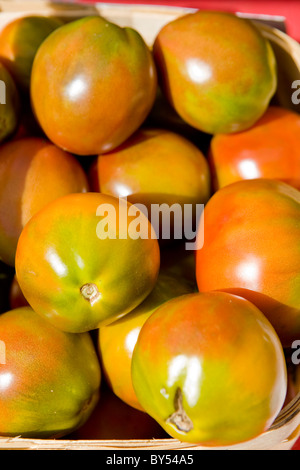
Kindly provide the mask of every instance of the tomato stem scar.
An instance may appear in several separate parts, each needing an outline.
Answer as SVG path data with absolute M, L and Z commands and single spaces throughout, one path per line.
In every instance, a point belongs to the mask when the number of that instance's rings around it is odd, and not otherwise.
M 180 388 L 178 387 L 175 394 L 174 400 L 174 404 L 175 412 L 167 418 L 166 423 L 170 423 L 175 425 L 177 428 L 179 430 L 187 433 L 193 429 L 193 424 L 191 420 L 186 413 L 183 407 L 182 400 L 182 393 Z
M 101 295 L 97 287 L 94 283 L 87 283 L 83 285 L 82 285 L 80 289 L 80 292 L 84 298 L 85 299 L 92 305 L 101 297 Z

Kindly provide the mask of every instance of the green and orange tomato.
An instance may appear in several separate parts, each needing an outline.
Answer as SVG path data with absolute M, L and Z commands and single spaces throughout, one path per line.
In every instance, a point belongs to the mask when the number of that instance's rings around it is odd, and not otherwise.
M 287 388 L 287 375 L 284 355 L 281 343 L 273 327 L 263 314 L 250 302 L 238 296 L 221 292 L 188 294 L 169 300 L 155 311 L 144 323 L 138 337 L 132 358 L 132 380 L 134 389 L 139 400 L 145 411 L 157 421 L 169 435 L 182 441 L 200 445 L 218 447 L 234 445 L 254 438 L 269 428 L 275 419 L 284 402 Z
M 14 266 L 17 243 L 22 230 L 25 225 L 32 216 L 51 201 L 66 194 L 84 192 L 89 190 L 88 180 L 85 172 L 78 160 L 74 156 L 58 147 L 46 138 L 27 136 L 5 142 L 0 148 L 0 259 L 10 266 Z
M 94 189 L 117 197 L 127 197 L 129 202 L 143 204 L 150 210 L 152 204 L 161 204 L 166 203 L 170 205 L 177 203 L 182 205 L 186 203 L 206 203 L 210 196 L 210 172 L 206 158 L 200 149 L 180 134 L 161 128 L 141 128 L 122 145 L 113 151 L 103 155 L 99 155 L 92 168 L 93 184 Z
M 99 391 L 101 380 L 101 370 L 95 348 L 89 333 L 85 333 L 76 335 L 60 331 L 36 313 L 29 307 L 22 307 L 5 312 L 0 317 L 0 436 L 12 436 L 50 438 L 60 437 L 74 430 L 86 421 L 95 407 L 99 397 Z
M 33 15 L 25 15 L 17 18 L 7 23 L 0 31 L 0 60 L 8 69 L 20 90 L 27 92 L 29 91 L 32 65 L 35 55 L 39 47 L 45 38 L 58 27 L 63 25 L 62 20 L 52 17 Z
M 277 84 L 276 60 L 272 47 L 251 21 L 228 12 L 201 10 L 179 17 L 163 26 L 157 35 L 153 47 L 153 52 L 158 71 L 159 81 L 164 94 L 179 115 L 190 125 L 209 134 L 229 133 L 241 131 L 251 126 L 263 114 L 276 90 Z
M 94 329 L 116 320 L 135 308 L 150 294 L 156 282 L 160 264 L 160 252 L 158 242 L 152 227 L 147 217 L 126 201 L 102 194 L 89 192 L 65 195 L 51 202 L 32 217 L 23 230 L 18 241 L 15 266 L 18 283 L 26 299 L 35 311 L 45 317 L 56 327 L 69 332 L 78 333 Z M 142 233 L 134 230 L 138 226 Z
M 62 148 L 79 155 L 95 155 L 112 150 L 124 142 L 145 120 L 155 100 L 157 85 L 157 75 L 151 51 L 139 33 L 134 29 L 127 27 L 123 28 L 99 16 L 88 16 L 63 25 L 46 38 L 39 48 L 34 60 L 31 78 L 31 99 L 34 112 L 42 128 L 49 139 Z

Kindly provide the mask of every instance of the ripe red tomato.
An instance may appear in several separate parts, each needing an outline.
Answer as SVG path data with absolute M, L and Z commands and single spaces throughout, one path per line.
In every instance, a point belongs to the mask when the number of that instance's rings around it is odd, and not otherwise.
M 83 155 L 94 155 L 112 150 L 128 138 L 142 123 L 151 109 L 156 96 L 157 82 L 156 71 L 151 52 L 139 33 L 131 28 L 122 28 L 98 16 L 89 16 L 68 23 L 60 27 L 44 40 L 34 59 L 31 78 L 31 96 L 33 109 L 42 128 L 51 141 L 72 153 Z
M 213 136 L 208 153 L 209 162 L 212 174 L 213 186 L 215 190 L 233 182 L 245 179 L 264 178 L 277 179 L 300 189 L 300 117 L 298 113 L 276 106 L 270 106 L 261 118 L 251 127 L 245 131 L 232 134 L 221 134 Z
M 255 304 L 268 318 L 275 328 L 284 346 L 291 347 L 292 341 L 300 338 L 300 192 L 289 185 L 272 179 L 256 179 L 235 182 L 217 191 L 209 201 L 204 210 L 203 224 L 204 234 L 204 243 L 202 248 L 196 251 L 196 275 L 199 291 L 226 291 L 242 296 Z

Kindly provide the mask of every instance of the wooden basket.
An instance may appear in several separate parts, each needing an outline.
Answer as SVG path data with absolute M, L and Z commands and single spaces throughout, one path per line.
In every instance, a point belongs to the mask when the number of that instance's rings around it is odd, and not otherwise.
M 124 5 L 100 3 L 93 5 L 84 5 L 65 3 L 53 3 L 42 0 L 28 1 L 0 0 L 0 28 L 15 18 L 21 16 L 35 14 L 73 19 L 88 15 L 101 15 L 121 26 L 131 26 L 140 32 L 149 46 L 151 46 L 156 35 L 162 26 L 174 18 L 195 10 L 186 8 L 139 5 Z M 149 450 L 153 452 L 161 450 L 175 451 L 188 450 L 214 450 L 217 448 L 208 448 L 181 442 L 172 438 L 147 440 L 81 440 L 59 439 L 32 439 L 17 437 L 12 438 L 0 437 L 0 449 L 17 450 L 109 450 L 114 451 L 129 450 Z M 271 26 L 259 18 L 254 18 L 263 35 L 271 42 L 277 59 L 278 67 L 278 89 L 273 101 L 281 106 L 300 112 L 300 103 L 292 102 L 292 95 L 295 90 L 292 85 L 300 87 L 300 45 L 294 40 L 278 29 Z M 290 450 L 300 435 L 300 390 L 296 397 L 283 408 L 270 429 L 254 439 L 242 444 L 226 447 L 230 450 Z

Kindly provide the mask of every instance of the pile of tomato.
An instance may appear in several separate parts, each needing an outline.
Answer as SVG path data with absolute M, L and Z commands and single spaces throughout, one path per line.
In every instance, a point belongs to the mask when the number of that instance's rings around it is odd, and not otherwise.
M 0 257 L 5 288 L 2 293 L 0 323 L 0 436 L 55 438 L 66 436 L 91 439 L 172 438 L 204 446 L 229 446 L 256 438 L 270 427 L 285 404 L 297 393 L 289 382 L 288 366 L 291 350 L 300 337 L 300 115 L 275 103 L 278 81 L 276 57 L 270 43 L 252 21 L 225 12 L 199 11 L 169 22 L 159 31 L 151 48 L 135 28 L 122 27 L 96 15 L 68 21 L 31 15 L 11 21 L 0 32 L 0 78 L 6 87 L 5 103 L 0 104 Z M 159 207 L 163 216 L 160 224 L 153 221 Z

